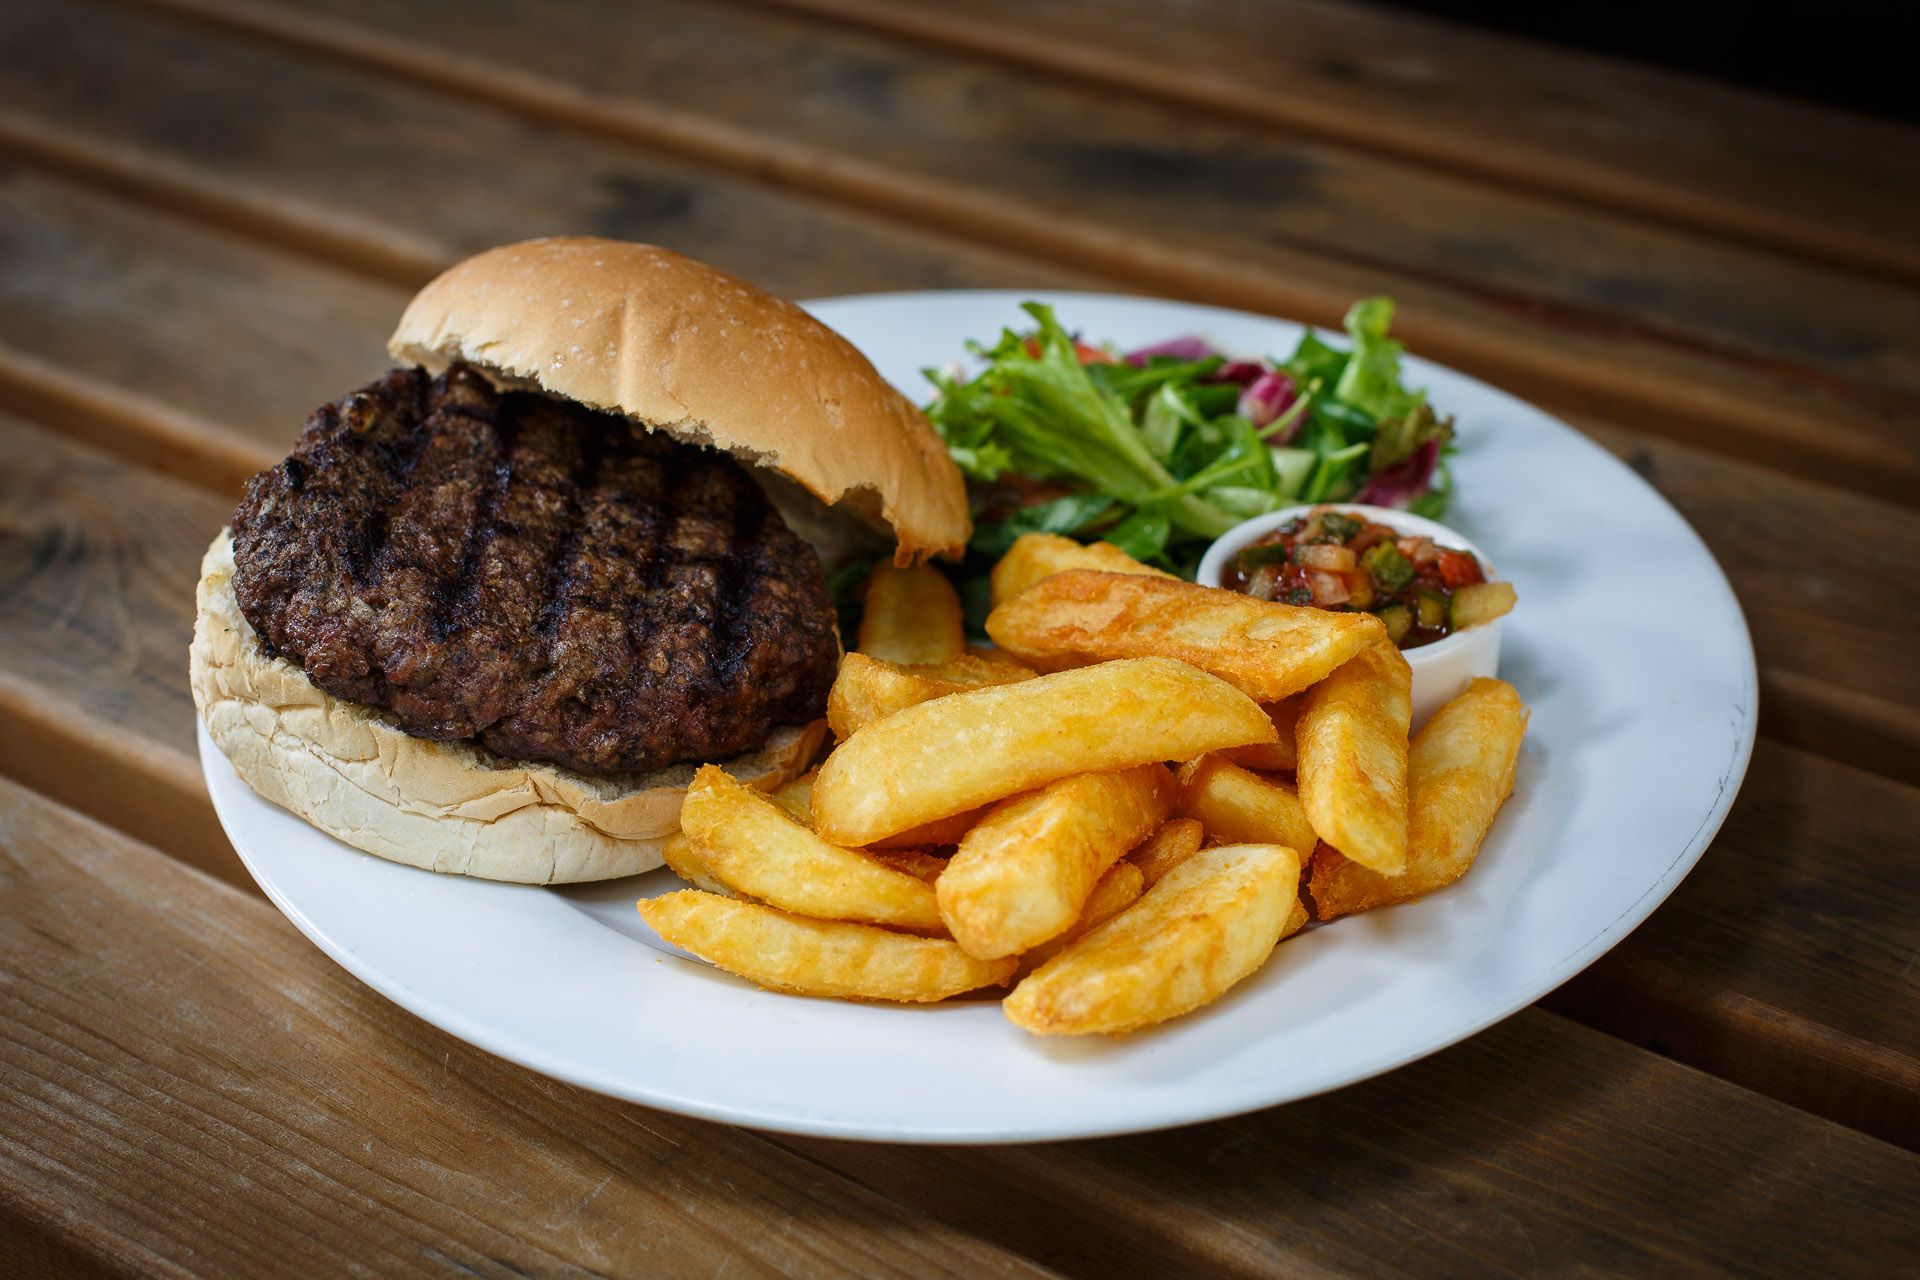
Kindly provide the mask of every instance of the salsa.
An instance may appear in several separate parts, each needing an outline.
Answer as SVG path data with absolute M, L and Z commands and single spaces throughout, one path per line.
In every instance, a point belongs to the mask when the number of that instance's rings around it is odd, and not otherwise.
M 1512 609 L 1515 598 L 1511 583 L 1487 581 L 1484 567 L 1471 552 L 1441 546 L 1428 537 L 1408 535 L 1354 513 L 1324 508 L 1290 520 L 1241 550 L 1226 568 L 1223 585 L 1259 599 L 1332 610 L 1370 612 L 1381 618 L 1393 642 L 1402 650 L 1418 647 L 1503 615 Z

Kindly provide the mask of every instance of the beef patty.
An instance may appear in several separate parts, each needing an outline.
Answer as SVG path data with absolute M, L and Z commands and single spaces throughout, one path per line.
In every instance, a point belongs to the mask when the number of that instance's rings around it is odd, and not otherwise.
M 238 604 L 267 646 L 296 662 L 327 693 L 390 711 L 407 732 L 432 739 L 473 739 L 502 757 L 551 761 L 589 774 L 647 770 L 678 761 L 715 760 L 761 746 L 773 727 L 820 717 L 838 658 L 833 606 L 817 555 L 788 528 L 741 466 L 729 457 L 638 428 L 623 418 L 532 394 L 496 391 L 477 371 L 459 365 L 439 378 L 403 369 L 316 411 L 289 458 L 252 478 L 233 519 Z

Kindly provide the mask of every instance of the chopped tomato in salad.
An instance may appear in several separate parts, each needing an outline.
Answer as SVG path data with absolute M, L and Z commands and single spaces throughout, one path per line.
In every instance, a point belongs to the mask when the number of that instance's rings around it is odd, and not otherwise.
M 1511 583 L 1487 581 L 1483 567 L 1472 553 L 1439 545 L 1429 537 L 1407 535 L 1353 513 L 1323 509 L 1293 519 L 1241 550 L 1224 572 L 1224 585 L 1260 599 L 1333 610 L 1370 612 L 1380 617 L 1397 647 L 1408 649 L 1431 643 L 1462 629 L 1494 619 L 1511 610 L 1515 599 Z
M 1103 348 L 1091 345 L 1074 338 L 1072 342 L 1074 354 L 1082 365 L 1093 364 L 1111 364 L 1118 363 L 1116 356 Z M 1040 341 L 1036 338 L 1024 339 L 1024 349 L 1032 359 L 1040 359 L 1043 353 Z

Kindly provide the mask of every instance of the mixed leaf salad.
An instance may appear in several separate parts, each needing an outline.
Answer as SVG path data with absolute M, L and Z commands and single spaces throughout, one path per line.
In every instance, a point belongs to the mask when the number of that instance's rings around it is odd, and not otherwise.
M 1049 532 L 1112 542 L 1132 556 L 1190 576 L 1208 542 L 1246 518 L 1299 503 L 1354 500 L 1438 517 L 1446 508 L 1450 485 L 1445 459 L 1453 429 L 1401 378 L 1401 344 L 1387 336 L 1395 304 L 1378 296 L 1355 303 L 1344 320 L 1350 347 L 1342 350 L 1309 331 L 1286 359 L 1233 359 L 1198 337 L 1182 337 L 1126 353 L 1081 342 L 1041 303 L 1024 304 L 1036 328 L 1005 331 L 991 348 L 971 343 L 971 353 L 987 363 L 977 372 L 926 370 L 938 393 L 926 412 L 969 481 L 976 527 L 960 577 L 965 588 L 1024 532 Z

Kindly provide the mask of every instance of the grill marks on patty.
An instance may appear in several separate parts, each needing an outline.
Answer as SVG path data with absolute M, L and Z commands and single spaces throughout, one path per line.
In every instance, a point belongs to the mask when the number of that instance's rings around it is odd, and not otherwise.
M 498 392 L 473 370 L 457 366 L 439 379 L 404 369 L 317 411 L 288 461 L 254 478 L 235 516 L 236 591 L 243 611 L 265 642 L 303 666 L 317 685 L 338 696 L 390 709 L 407 731 L 430 738 L 474 738 L 499 754 L 599 773 L 647 770 L 680 760 L 720 758 L 759 746 L 774 726 L 818 717 L 837 662 L 832 606 L 818 562 L 733 459 L 638 430 L 623 419 L 534 395 Z

